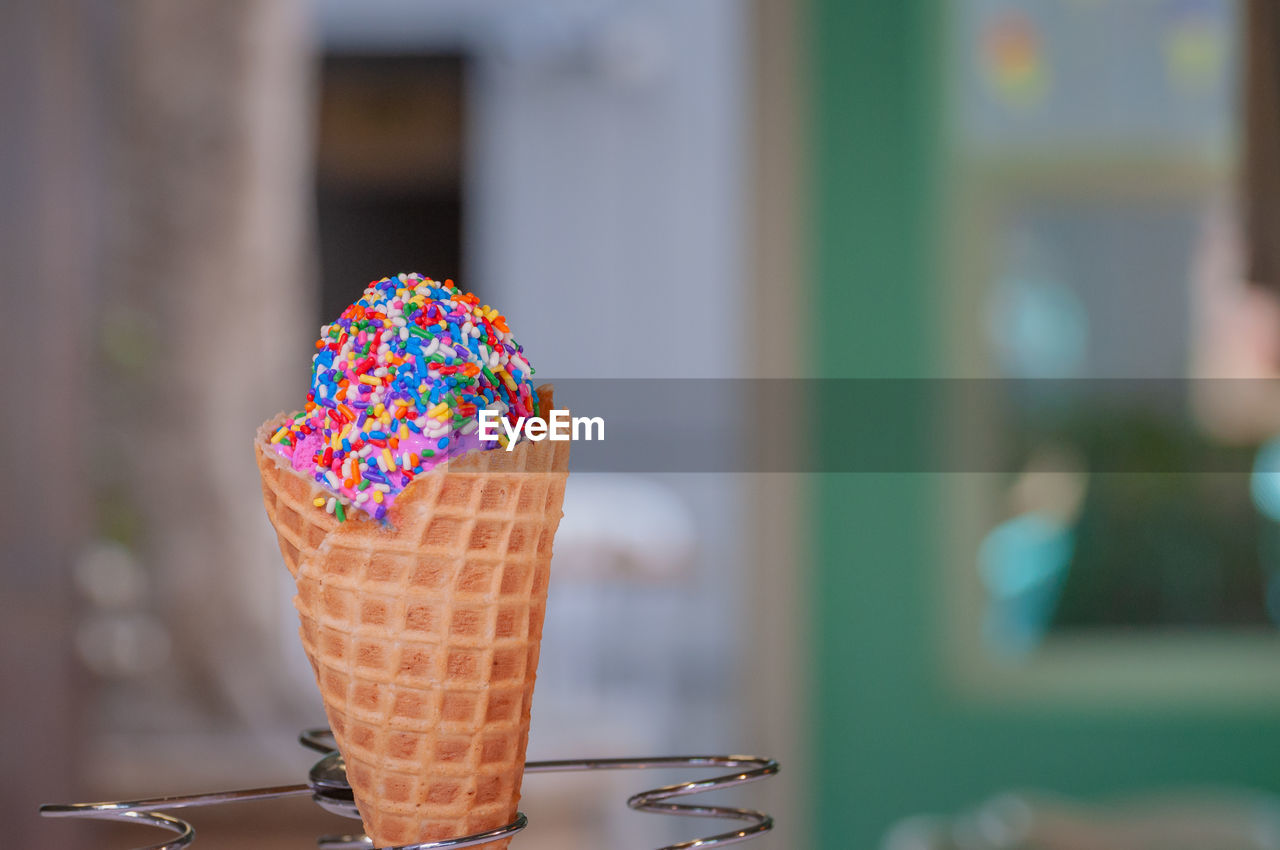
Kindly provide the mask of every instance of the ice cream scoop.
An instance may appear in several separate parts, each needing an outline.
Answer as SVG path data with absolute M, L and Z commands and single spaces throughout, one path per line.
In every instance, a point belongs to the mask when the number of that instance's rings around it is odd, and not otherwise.
M 413 479 L 452 457 L 507 446 L 506 435 L 493 442 L 478 439 L 478 413 L 486 408 L 513 422 L 539 413 L 538 398 L 530 378 L 534 373 L 501 314 L 449 280 L 439 282 L 418 274 L 401 274 L 375 281 L 337 319 L 323 326 L 312 361 L 312 380 L 304 409 L 273 433 L 269 442 L 300 472 L 310 474 L 330 495 L 317 497 L 314 504 L 343 519 L 352 505 L 380 520 L 385 518 L 396 498 Z

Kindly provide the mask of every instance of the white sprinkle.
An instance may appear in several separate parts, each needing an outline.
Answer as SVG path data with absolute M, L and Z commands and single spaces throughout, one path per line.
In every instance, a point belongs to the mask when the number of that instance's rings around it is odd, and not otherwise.
M 388 493 L 392 490 L 389 484 L 381 483 L 373 483 L 373 488 L 379 490 L 384 493 Z
M 363 503 L 368 500 L 369 496 L 366 492 L 359 492 L 355 498 L 355 503 L 359 505 Z
M 440 347 L 440 341 L 438 337 L 434 337 L 424 351 L 424 356 L 429 356 L 436 353 Z
M 402 341 L 407 341 L 410 335 L 408 329 L 403 324 L 400 326 L 399 337 Z
M 325 506 L 326 512 L 331 514 L 335 513 L 336 499 L 331 496 L 327 501 Z

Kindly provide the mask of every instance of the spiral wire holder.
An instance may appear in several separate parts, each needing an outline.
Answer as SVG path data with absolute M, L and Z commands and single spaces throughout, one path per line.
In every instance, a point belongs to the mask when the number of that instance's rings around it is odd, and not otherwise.
M 768 778 L 780 770 L 777 761 L 766 758 L 736 755 L 687 756 L 534 761 L 525 764 L 525 774 L 585 771 L 691 768 L 731 768 L 737 772 L 640 791 L 626 801 L 632 810 L 670 815 L 743 821 L 748 825 L 715 835 L 664 846 L 658 850 L 686 850 L 726 846 L 752 839 L 772 829 L 774 819 L 766 813 L 748 809 L 672 802 L 677 799 L 714 790 L 721 790 Z M 137 850 L 182 850 L 194 844 L 196 833 L 189 823 L 164 812 L 176 809 L 307 795 L 325 810 L 346 817 L 360 819 L 345 773 L 345 766 L 329 729 L 314 729 L 301 732 L 298 742 L 325 755 L 310 770 L 307 784 L 303 784 L 125 801 L 40 806 L 40 814 L 47 817 L 76 817 L 123 821 L 160 828 L 177 834 L 167 843 L 150 845 Z M 471 835 L 438 841 L 405 845 L 383 850 L 447 850 L 484 845 L 514 835 L 527 827 L 527 817 L 521 812 L 506 826 Z M 372 850 L 373 845 L 366 836 L 322 836 L 317 844 L 325 850 Z

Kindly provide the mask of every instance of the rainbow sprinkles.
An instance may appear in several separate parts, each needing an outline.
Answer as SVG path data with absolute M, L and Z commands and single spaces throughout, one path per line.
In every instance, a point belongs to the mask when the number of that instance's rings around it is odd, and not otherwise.
M 338 319 L 322 327 L 313 360 L 311 387 L 304 410 L 272 434 L 270 442 L 297 470 L 307 471 L 334 495 L 314 502 L 343 520 L 352 505 L 383 521 L 396 496 L 415 478 L 450 457 L 507 446 L 505 435 L 495 442 L 481 441 L 477 433 L 480 411 L 489 410 L 512 422 L 539 414 L 537 396 L 530 379 L 533 371 L 501 314 L 449 280 L 437 282 L 418 274 L 402 274 L 373 282 Z

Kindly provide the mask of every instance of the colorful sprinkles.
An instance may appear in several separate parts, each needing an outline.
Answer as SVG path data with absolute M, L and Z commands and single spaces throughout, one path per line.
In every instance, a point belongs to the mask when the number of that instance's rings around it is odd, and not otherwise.
M 490 408 L 509 420 L 539 415 L 537 397 L 529 377 L 534 373 L 501 314 L 449 280 L 440 283 L 417 274 L 402 274 L 373 282 L 337 320 L 322 327 L 313 360 L 311 387 L 304 410 L 273 434 L 270 441 L 297 469 L 311 471 L 317 481 L 335 495 L 314 503 L 343 522 L 351 505 L 381 521 L 396 497 L 415 477 L 447 459 L 474 450 L 499 448 L 500 443 L 482 443 L 476 435 L 479 410 Z

